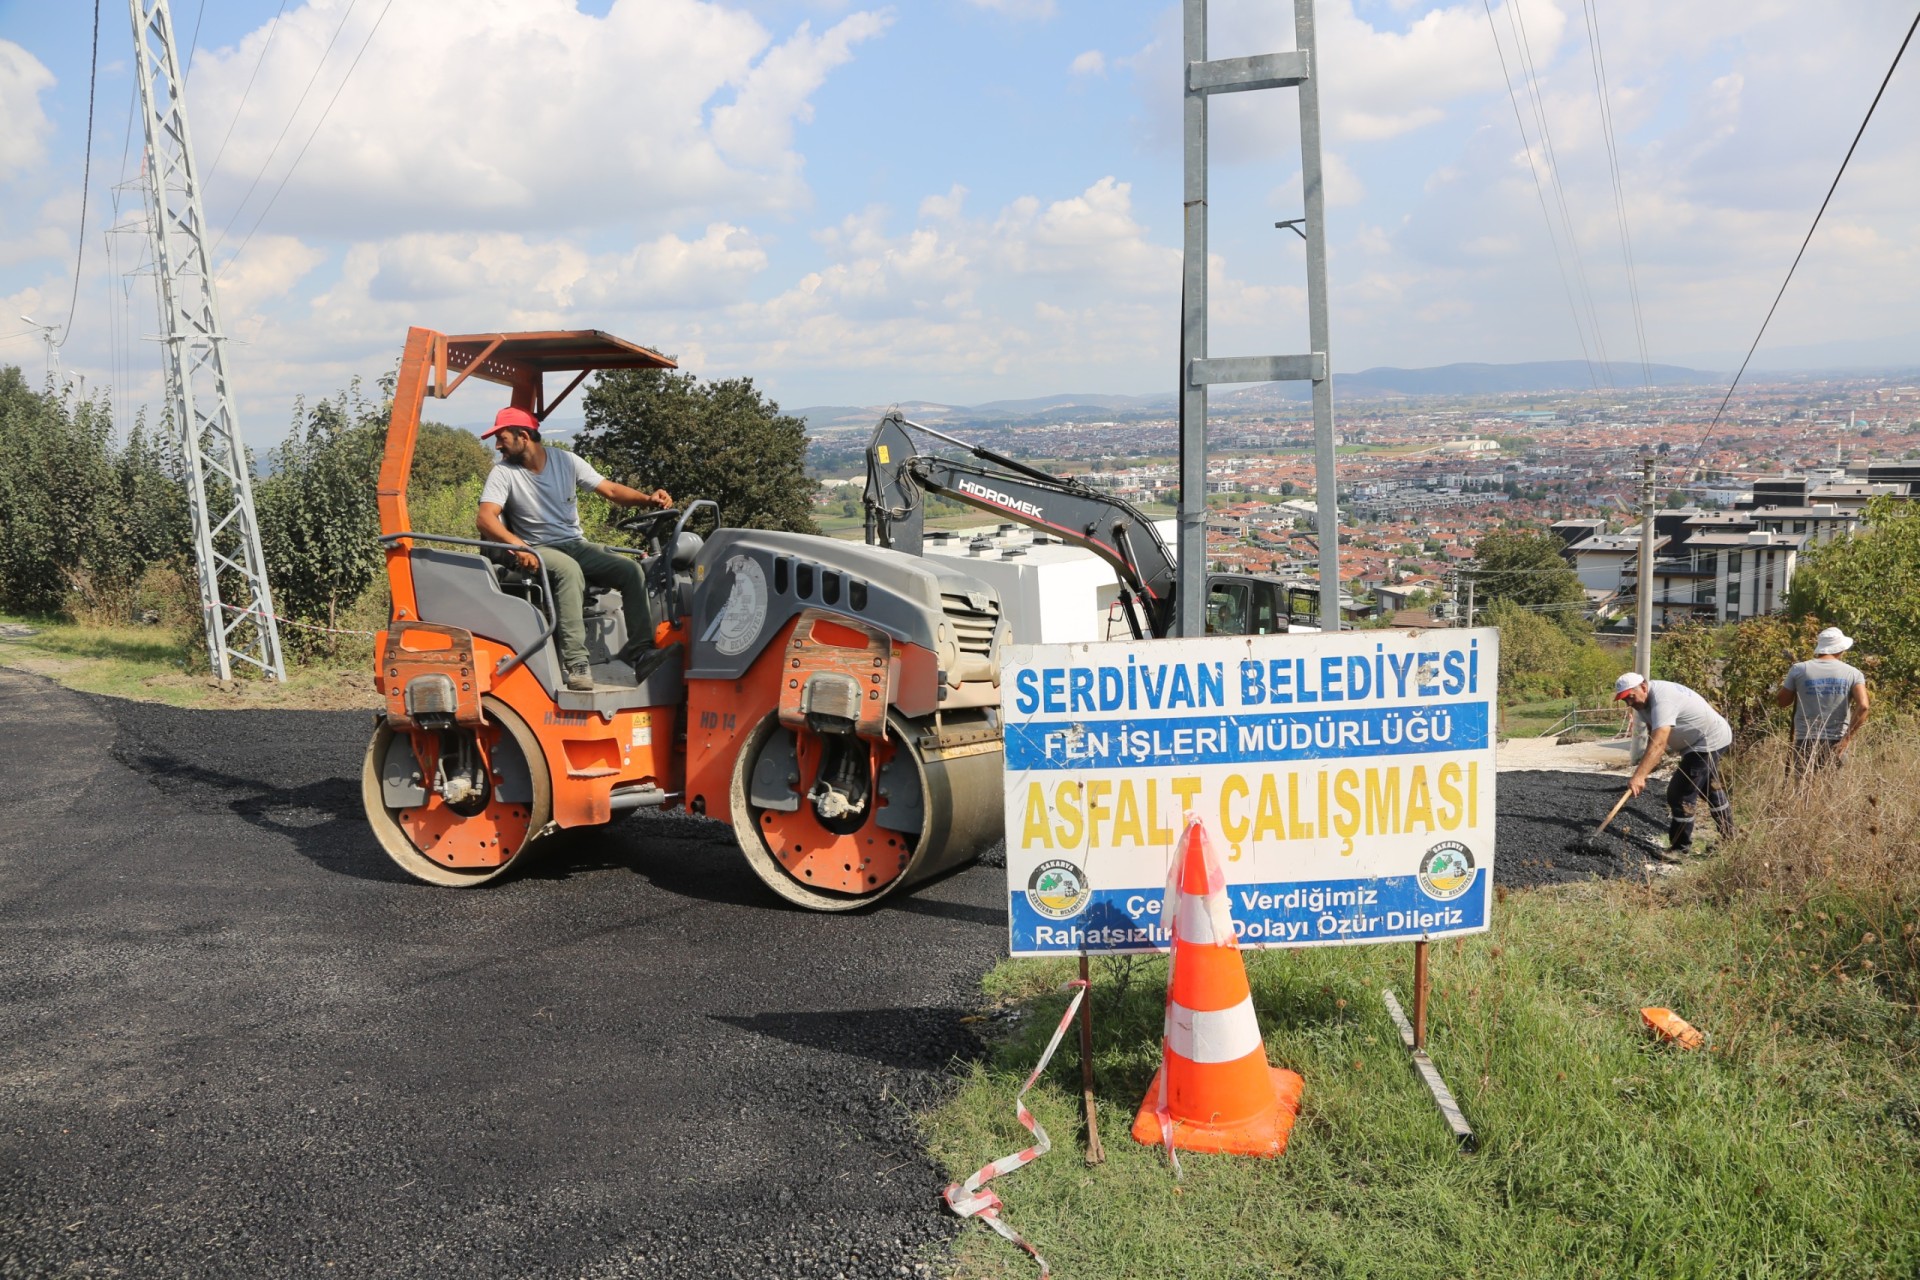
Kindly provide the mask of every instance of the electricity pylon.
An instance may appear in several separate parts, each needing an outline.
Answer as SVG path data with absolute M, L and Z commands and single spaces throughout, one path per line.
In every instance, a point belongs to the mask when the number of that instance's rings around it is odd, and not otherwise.
M 146 150 L 145 172 L 163 331 L 164 364 L 171 421 L 185 462 L 202 609 L 211 669 L 220 680 L 230 679 L 236 662 L 251 665 L 271 679 L 284 679 L 284 666 L 252 496 L 251 476 L 227 373 L 224 334 L 217 307 L 198 176 L 182 93 L 184 81 L 167 0 L 129 0 Z

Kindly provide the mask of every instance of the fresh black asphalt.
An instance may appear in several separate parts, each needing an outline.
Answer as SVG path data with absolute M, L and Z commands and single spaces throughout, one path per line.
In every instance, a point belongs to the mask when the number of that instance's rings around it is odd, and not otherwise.
M 357 771 L 371 723 L 368 712 L 197 712 L 79 695 L 0 668 L 0 1030 L 0 1275 L 770 1277 L 896 1276 L 935 1272 L 957 1222 L 938 1205 L 939 1174 L 916 1145 L 914 1115 L 937 1099 L 949 1069 L 979 1051 L 966 1023 L 983 972 L 1004 950 L 1003 872 L 980 864 L 866 913 L 829 918 L 779 906 L 746 869 L 725 827 L 691 817 L 640 816 L 607 831 L 565 837 L 528 873 L 482 891 L 449 891 L 410 883 L 380 853 L 360 817 Z M 1618 795 L 1619 780 L 1560 774 L 1502 774 L 1499 879 L 1514 885 L 1640 870 L 1637 854 L 1581 859 L 1566 851 Z

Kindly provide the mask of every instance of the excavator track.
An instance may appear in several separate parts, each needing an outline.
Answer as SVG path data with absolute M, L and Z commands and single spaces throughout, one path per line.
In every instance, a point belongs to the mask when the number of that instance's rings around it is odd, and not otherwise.
M 915 721 L 890 713 L 885 743 L 836 744 L 809 729 L 789 730 L 770 712 L 750 734 L 736 761 L 729 800 L 736 837 L 750 865 L 766 884 L 788 901 L 812 910 L 834 912 L 860 908 L 973 860 L 1001 837 L 1002 747 L 998 729 L 983 713 Z M 813 794 L 838 752 L 859 751 L 856 773 L 864 777 L 867 801 L 857 813 L 842 812 Z

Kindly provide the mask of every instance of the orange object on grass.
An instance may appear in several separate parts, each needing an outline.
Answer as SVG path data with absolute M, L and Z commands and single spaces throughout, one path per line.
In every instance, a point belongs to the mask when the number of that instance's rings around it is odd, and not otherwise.
M 1642 1019 L 1646 1026 L 1663 1039 L 1677 1044 L 1684 1049 L 1692 1050 L 1701 1048 L 1706 1040 L 1701 1032 L 1669 1009 L 1661 1007 L 1650 1007 L 1641 1009 Z
M 1138 1112 L 1131 1133 L 1141 1143 L 1171 1146 L 1183 1150 L 1271 1157 L 1283 1152 L 1299 1109 L 1303 1080 L 1297 1073 L 1268 1065 L 1233 927 L 1224 871 L 1199 820 L 1188 818 L 1177 863 L 1177 893 L 1169 893 L 1168 915 L 1173 937 L 1161 1066 Z

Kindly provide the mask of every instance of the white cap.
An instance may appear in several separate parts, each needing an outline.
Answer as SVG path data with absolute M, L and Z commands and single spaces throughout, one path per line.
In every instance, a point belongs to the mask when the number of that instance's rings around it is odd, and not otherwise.
M 1615 684 L 1615 701 L 1619 700 L 1631 691 L 1645 683 L 1645 678 L 1640 674 L 1633 672 L 1627 672 L 1618 677 Z
M 1855 642 L 1837 627 L 1829 627 L 1818 633 L 1815 643 L 1815 656 L 1842 653 L 1851 648 Z

